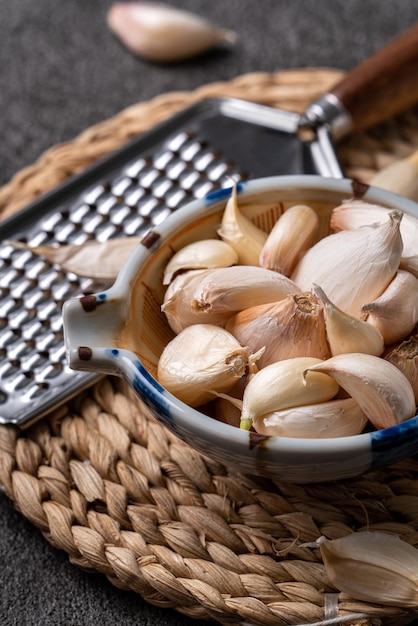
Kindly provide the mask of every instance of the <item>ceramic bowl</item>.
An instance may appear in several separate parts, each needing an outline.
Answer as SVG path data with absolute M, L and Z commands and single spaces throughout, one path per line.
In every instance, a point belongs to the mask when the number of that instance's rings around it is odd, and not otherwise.
M 223 189 L 181 208 L 159 226 L 152 229 L 132 253 L 112 287 L 106 291 L 67 301 L 63 310 L 65 341 L 69 364 L 73 369 L 112 374 L 123 377 L 160 422 L 196 450 L 240 472 L 270 477 L 276 480 L 302 483 L 344 479 L 391 464 L 418 451 L 418 416 L 393 427 L 349 437 L 326 439 L 297 439 L 274 437 L 262 437 L 218 421 L 179 401 L 157 382 L 156 373 L 159 356 L 172 334 L 160 309 L 164 291 L 162 277 L 164 268 L 175 251 L 193 241 L 214 236 L 231 189 Z M 307 203 L 319 213 L 322 236 L 327 234 L 330 210 L 344 199 L 359 195 L 369 202 L 395 208 L 418 217 L 418 205 L 402 197 L 379 189 L 359 185 L 349 180 L 325 179 L 314 175 L 264 178 L 238 184 L 239 202 L 241 209 L 266 230 L 271 228 L 280 210 L 296 203 Z

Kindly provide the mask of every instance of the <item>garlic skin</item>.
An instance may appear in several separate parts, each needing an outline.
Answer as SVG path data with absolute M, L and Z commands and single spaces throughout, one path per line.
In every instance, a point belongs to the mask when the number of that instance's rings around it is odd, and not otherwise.
M 185 246 L 175 253 L 166 266 L 163 279 L 163 284 L 168 285 L 177 273 L 188 270 L 205 269 L 230 266 L 238 263 L 238 255 L 234 249 L 226 243 L 220 240 L 214 239 L 206 239 L 194 242 Z
M 73 273 L 80 277 L 86 277 L 105 284 L 114 282 L 122 266 L 134 248 L 141 243 L 142 237 L 120 237 L 103 242 L 89 241 L 83 244 L 53 245 L 30 246 L 24 242 L 9 240 L 4 242 L 18 249 L 28 250 L 35 254 L 43 257 L 51 263 L 59 265 L 64 271 Z
M 291 277 L 302 291 L 309 291 L 314 283 L 320 285 L 332 302 L 345 312 L 355 317 L 361 317 L 361 305 L 380 295 L 395 275 L 398 268 L 402 252 L 402 241 L 400 233 L 401 212 L 392 211 L 387 221 L 380 225 L 342 231 L 325 237 L 308 250 L 297 266 Z
M 259 257 L 259 266 L 276 271 L 289 277 L 293 271 L 297 263 L 305 252 L 312 246 L 318 236 L 319 222 L 318 216 L 314 209 L 305 205 L 295 205 L 286 210 L 277 221 L 267 238 Z
M 241 311 L 228 320 L 226 328 L 243 345 L 249 346 L 254 353 L 265 345 L 265 351 L 257 364 L 261 368 L 280 360 L 296 357 L 306 356 L 324 359 L 331 357 L 326 335 L 323 306 L 314 294 L 289 294 L 279 301 L 262 305 L 257 305 Z
M 406 377 L 409 381 L 414 392 L 416 405 L 418 405 L 418 335 L 412 335 L 393 348 L 386 354 L 384 358 L 398 368 Z
M 263 368 L 251 378 L 244 391 L 240 427 L 248 430 L 254 421 L 265 415 L 284 409 L 328 401 L 338 393 L 339 387 L 338 383 L 325 373 L 318 377 L 319 372 L 310 372 L 305 376 L 306 370 L 322 363 L 320 359 L 309 357 L 298 357 L 273 363 Z
M 395 425 L 412 417 L 415 413 L 415 399 L 412 387 L 405 375 L 393 365 L 380 357 L 361 353 L 350 353 L 337 355 L 327 360 L 308 367 L 306 372 L 322 372 L 332 377 L 360 406 L 369 420 L 378 430 Z
M 326 438 L 352 436 L 359 434 L 364 430 L 368 420 L 355 400 L 351 398 L 344 398 L 303 406 L 299 406 L 256 417 L 253 423 L 254 429 L 259 433 L 268 436 L 276 436 L 298 438 Z
M 241 265 L 252 265 L 257 266 L 262 249 L 267 238 L 267 234 L 259 228 L 249 219 L 241 213 L 238 203 L 236 186 L 234 186 L 223 213 L 221 224 L 218 230 L 218 235 L 236 251 Z
M 111 5 L 107 17 L 107 22 L 110 29 L 130 51 L 139 56 L 155 62 L 171 62 L 183 60 L 197 55 L 221 44 L 234 44 L 237 38 L 235 32 L 218 28 L 206 20 L 190 12 L 172 7 L 166 4 L 147 2 L 122 2 Z
M 347 353 L 360 352 L 380 356 L 384 350 L 384 341 L 382 335 L 377 328 L 367 322 L 356 318 L 346 313 L 334 305 L 319 285 L 313 285 L 313 291 L 323 303 L 326 332 L 326 335 L 332 356 L 339 354 Z
M 410 334 L 413 330 L 418 321 L 418 279 L 408 272 L 399 270 L 396 275 L 383 293 L 375 300 L 362 306 L 362 311 L 368 324 L 373 325 L 382 335 L 386 345 L 391 344 L 402 340 Z
M 373 205 L 361 200 L 348 200 L 333 209 L 330 220 L 330 229 L 335 232 L 351 229 L 355 229 L 374 224 L 381 224 L 387 221 L 392 209 L 377 205 Z M 400 225 L 400 229 L 403 245 L 402 259 L 409 256 L 413 257 L 417 255 L 416 243 L 418 239 L 418 219 L 408 214 L 404 214 Z
M 319 547 L 327 576 L 336 588 L 354 598 L 367 602 L 392 606 L 417 608 L 418 602 L 418 550 L 395 535 L 377 532 L 356 532 L 349 535 L 331 540 L 319 541 Z
M 163 386 L 180 400 L 192 406 L 198 406 L 214 398 L 214 392 L 225 392 L 230 390 L 245 373 L 248 364 L 249 352 L 247 348 L 243 348 L 230 333 L 219 327 L 207 324 L 198 324 L 188 327 L 178 334 L 165 348 L 159 360 L 157 377 L 159 382 Z
M 418 150 L 407 157 L 396 161 L 385 167 L 376 174 L 369 182 L 370 185 L 376 186 L 404 196 L 414 201 L 418 201 Z

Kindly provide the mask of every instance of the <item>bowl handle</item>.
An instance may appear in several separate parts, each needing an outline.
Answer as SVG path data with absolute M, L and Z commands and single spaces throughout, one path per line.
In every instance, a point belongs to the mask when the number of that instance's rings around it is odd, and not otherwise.
M 68 363 L 72 369 L 93 372 L 121 375 L 112 356 L 112 351 L 117 349 L 117 336 L 123 322 L 123 301 L 116 298 L 108 298 L 106 292 L 71 299 L 65 302 L 62 311 L 63 318 L 64 338 Z

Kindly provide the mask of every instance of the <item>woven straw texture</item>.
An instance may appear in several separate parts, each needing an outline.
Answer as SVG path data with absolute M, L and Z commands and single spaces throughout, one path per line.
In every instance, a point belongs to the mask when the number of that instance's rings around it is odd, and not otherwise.
M 365 530 L 379 530 L 400 535 L 407 542 L 418 547 L 418 459 L 409 459 L 388 469 L 343 482 L 314 485 L 288 485 L 234 474 L 231 470 L 193 451 L 158 424 L 121 381 L 107 378 L 23 433 L 13 427 L 0 427 L 0 484 L 20 512 L 56 547 L 67 552 L 72 563 L 88 571 L 104 573 L 115 586 L 137 592 L 152 605 L 171 608 L 193 618 L 228 624 L 248 623 L 263 626 L 350 624 L 355 626 L 410 625 L 418 612 L 357 601 L 336 590 L 328 580 L 315 541 L 321 534 L 330 539 Z M 229 82 L 210 84 L 192 92 L 170 93 L 128 108 L 115 117 L 83 132 L 73 141 L 50 149 L 33 165 L 18 173 L 0 192 L 0 209 L 4 217 L 55 185 L 187 105 L 207 97 L 232 96 L 299 112 L 340 78 L 341 72 L 320 69 L 243 75 Z M 347 175 L 367 181 L 378 169 L 418 148 L 418 111 L 411 111 L 367 133 L 352 136 L 338 147 L 339 159 Z

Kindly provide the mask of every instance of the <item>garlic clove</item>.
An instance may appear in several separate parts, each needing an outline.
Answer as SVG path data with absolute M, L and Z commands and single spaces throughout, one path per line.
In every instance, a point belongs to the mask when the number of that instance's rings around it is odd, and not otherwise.
M 414 201 L 418 201 L 418 150 L 409 156 L 394 162 L 385 167 L 372 177 L 368 184 L 375 186 L 400 194 Z
M 260 266 L 282 273 L 287 276 L 290 276 L 296 265 L 304 253 L 312 246 L 316 239 L 318 234 L 319 222 L 318 216 L 314 209 L 305 205 L 295 205 L 286 210 L 279 218 L 268 236 L 261 252 L 259 262 Z
M 186 328 L 167 344 L 159 360 L 157 377 L 160 384 L 182 401 L 192 406 L 198 406 L 214 398 L 214 392 L 225 392 L 230 390 L 245 373 L 247 368 L 249 353 L 248 349 L 242 347 L 232 335 L 222 328 L 207 324 L 196 324 Z
M 309 368 L 322 363 L 320 359 L 309 357 L 296 357 L 271 364 L 262 369 L 251 378 L 244 391 L 240 427 L 248 430 L 254 421 L 265 415 L 284 409 L 326 401 L 334 397 L 338 392 L 339 386 L 333 378 L 325 374 L 317 376 L 318 372 L 311 372 L 305 377 L 304 372 Z
M 123 2 L 112 5 L 108 12 L 107 21 L 110 29 L 130 51 L 149 60 L 159 62 L 170 62 L 182 60 L 199 54 L 219 45 L 235 43 L 237 37 L 234 32 L 216 27 L 208 21 L 190 12 L 172 7 L 166 4 L 147 2 Z
M 347 313 L 355 317 L 360 317 L 361 306 L 371 299 L 379 296 L 393 278 L 398 268 L 402 252 L 402 242 L 400 231 L 402 213 L 392 210 L 387 221 L 382 224 L 338 232 L 325 237 L 308 250 L 297 266 L 291 277 L 302 291 L 309 291 L 314 283 L 320 285 L 332 302 Z
M 171 328 L 177 333 L 184 328 L 194 323 L 208 323 L 224 326 L 229 318 L 236 312 L 248 307 L 254 300 L 262 303 L 278 300 L 284 297 L 289 293 L 295 293 L 299 290 L 290 279 L 275 272 L 258 267 L 248 266 L 232 266 L 227 268 L 217 268 L 205 270 L 191 270 L 179 275 L 171 282 L 166 291 L 161 309 L 165 314 Z
M 346 313 L 334 305 L 319 285 L 313 285 L 313 291 L 323 303 L 327 340 L 333 357 L 337 354 L 359 352 L 380 356 L 384 350 L 384 340 L 379 330 L 367 322 L 356 318 Z
M 346 536 L 331 540 L 319 541 L 319 546 L 326 573 L 329 579 L 337 589 L 356 599 L 371 603 L 395 606 L 416 608 L 418 604 L 418 550 L 395 535 L 377 532 L 356 532 Z
M 398 368 L 406 377 L 409 381 L 414 392 L 416 405 L 418 405 L 418 335 L 412 335 L 393 348 L 386 354 L 384 358 Z
M 368 226 L 372 224 L 381 224 L 387 221 L 392 209 L 377 205 L 373 205 L 360 200 L 348 200 L 333 209 L 330 220 L 330 229 L 335 232 L 351 229 L 357 229 L 363 226 Z M 404 214 L 400 225 L 400 229 L 403 245 L 402 257 L 416 256 L 416 243 L 418 239 L 418 219 L 408 214 Z
M 355 400 L 351 398 L 344 398 L 303 406 L 299 406 L 256 417 L 253 423 L 253 427 L 258 433 L 270 436 L 276 436 L 298 438 L 326 438 L 352 436 L 361 433 L 364 429 L 368 421 L 364 413 Z
M 217 313 L 224 313 L 229 316 L 250 306 L 253 302 L 266 303 L 281 299 L 290 293 L 299 293 L 299 288 L 288 278 L 270 270 L 254 266 L 241 266 L 210 269 L 203 274 L 193 294 L 191 306 L 195 312 L 207 315 Z
M 259 228 L 241 212 L 238 203 L 236 186 L 234 186 L 223 213 L 221 224 L 218 233 L 222 240 L 226 242 L 237 252 L 240 265 L 253 265 L 257 267 L 261 251 L 267 238 L 267 234 Z
M 170 328 L 176 333 L 193 324 L 200 323 L 202 320 L 199 313 L 191 306 L 195 291 L 200 284 L 203 276 L 207 277 L 207 273 L 214 270 L 190 270 L 176 276 L 172 281 L 166 290 L 161 308 L 167 319 Z M 204 322 L 223 326 L 232 314 L 232 312 L 224 311 L 219 312 L 215 311 L 207 315 Z
M 363 305 L 362 309 L 368 324 L 373 325 L 382 335 L 386 344 L 391 344 L 406 338 L 413 330 L 418 321 L 418 279 L 410 273 L 405 271 L 399 270 L 391 282 L 382 294 L 374 301 Z
M 308 293 L 302 294 L 290 294 L 277 302 L 253 306 L 238 313 L 229 319 L 226 325 L 226 329 L 233 334 L 242 345 L 248 346 L 255 352 L 265 345 L 265 350 L 257 365 L 261 368 L 280 360 L 296 357 L 307 356 L 325 359 L 331 356 L 326 336 L 323 306 L 316 296 Z
M 225 267 L 238 264 L 238 255 L 235 250 L 225 242 L 215 239 L 206 239 L 197 241 L 185 246 L 175 253 L 168 263 L 165 269 L 163 281 L 163 285 L 168 285 L 176 274 L 182 271 L 200 269 L 206 269 L 218 267 Z
M 413 416 L 415 412 L 415 399 L 412 386 L 404 374 L 388 361 L 376 356 L 362 353 L 338 354 L 327 360 L 308 367 L 306 372 L 322 372 L 332 377 L 356 401 L 375 428 L 380 429 L 395 425 Z

